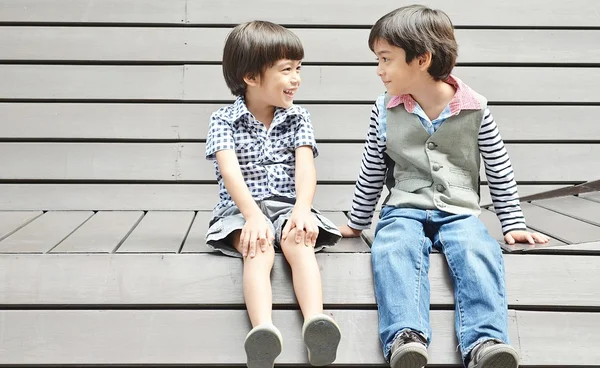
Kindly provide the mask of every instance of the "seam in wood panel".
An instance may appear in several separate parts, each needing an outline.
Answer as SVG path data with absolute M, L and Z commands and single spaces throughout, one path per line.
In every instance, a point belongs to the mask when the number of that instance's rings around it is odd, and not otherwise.
M 181 252 L 186 242 L 190 232 L 195 222 L 199 211 L 194 211 L 194 214 L 192 219 L 179 247 L 176 253 L 179 254 L 181 254 Z
M 79 225 L 68 234 L 55 245 L 45 252 L 44 253 L 44 254 L 48 254 L 57 247 L 75 232 L 85 224 L 96 215 L 97 211 L 94 211 L 92 214 Z M 71 211 L 74 212 L 86 212 L 84 211 Z M 52 211 L 49 211 L 45 213 L 52 213 Z M 56 211 L 59 212 L 68 212 L 66 211 Z
M 110 253 L 111 254 L 112 254 L 116 253 L 119 248 L 137 227 L 145 217 L 146 216 L 148 211 L 143 211 L 142 215 L 140 217 L 137 221 L 132 227 L 125 235 Z
M 5 235 L 4 236 L 0 236 L 0 242 L 7 238 L 26 226 L 33 222 L 33 221 L 37 219 L 45 213 L 44 211 L 40 211 L 42 212 L 36 216 L 32 217 L 31 219 L 27 220 L 22 224 L 13 230 L 9 232 Z

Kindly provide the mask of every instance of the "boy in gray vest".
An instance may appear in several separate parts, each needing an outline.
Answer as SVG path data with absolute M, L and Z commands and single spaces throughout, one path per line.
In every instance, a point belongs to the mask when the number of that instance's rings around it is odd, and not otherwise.
M 508 343 L 507 304 L 503 260 L 500 247 L 479 220 L 479 178 L 480 154 L 483 159 L 494 205 L 507 242 L 547 243 L 548 238 L 540 233 L 527 233 L 510 161 L 485 99 L 451 74 L 457 55 L 457 45 L 449 17 L 441 11 L 415 5 L 397 9 L 379 19 L 370 32 L 369 45 L 378 60 L 377 72 L 388 92 L 379 97 L 374 105 L 348 225 L 339 227 L 344 237 L 356 237 L 369 227 L 384 184 L 390 189 L 382 209 L 371 251 L 379 318 L 379 331 L 384 354 L 393 368 L 420 368 L 428 362 L 427 347 L 431 338 L 429 318 L 430 290 L 428 277 L 429 255 L 433 246 L 445 255 L 453 282 L 456 307 L 456 332 L 465 366 L 469 368 L 518 368 L 518 354 Z

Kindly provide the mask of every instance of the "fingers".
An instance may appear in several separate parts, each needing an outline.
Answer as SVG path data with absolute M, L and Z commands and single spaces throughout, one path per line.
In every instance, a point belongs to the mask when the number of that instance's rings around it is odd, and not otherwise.
M 535 245 L 535 241 L 532 236 L 532 234 L 528 233 L 527 233 L 525 237 L 525 238 L 529 244 L 534 245 Z
M 250 239 L 250 231 L 248 231 L 244 229 L 243 228 L 240 236 L 242 249 L 242 255 L 245 259 L 246 256 L 247 258 Z
M 262 252 L 264 252 L 266 251 L 268 246 L 267 239 L 267 231 L 261 231 L 259 234 L 258 241 L 258 245 L 259 245 Z
M 533 233 L 532 235 L 534 239 L 537 243 L 543 244 L 548 242 L 549 240 L 549 238 L 543 234 L 539 233 Z
M 281 240 L 283 241 L 288 238 L 287 237 L 291 229 L 291 221 L 288 220 L 282 231 Z
M 515 244 L 515 240 L 511 234 L 509 233 L 505 235 L 505 240 L 507 244 L 511 245 Z
M 296 244 L 300 244 L 302 241 L 304 235 L 305 237 L 305 233 L 304 229 L 305 225 L 304 223 L 299 221 L 296 225 L 295 227 L 296 229 L 295 240 Z
M 249 254 L 250 258 L 254 258 L 254 257 L 256 254 L 257 238 L 257 234 L 254 232 L 252 232 L 250 237 L 249 238 Z
M 266 233 L 268 244 L 268 246 L 272 246 L 275 238 L 273 233 L 271 229 L 269 228 Z

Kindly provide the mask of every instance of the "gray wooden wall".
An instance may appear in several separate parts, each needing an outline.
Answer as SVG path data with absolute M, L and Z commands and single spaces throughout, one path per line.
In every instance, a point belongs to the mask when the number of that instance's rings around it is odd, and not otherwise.
M 372 103 L 384 89 L 375 73 L 375 60 L 367 45 L 368 28 L 383 14 L 410 1 L 272 0 L 244 1 L 170 0 L 0 0 L 0 337 L 0 365 L 183 365 L 237 367 L 244 365 L 242 341 L 249 327 L 241 292 L 241 262 L 212 254 L 203 242 L 207 222 L 218 195 L 211 164 L 203 159 L 209 113 L 233 100 L 222 79 L 220 61 L 225 35 L 238 22 L 262 18 L 286 25 L 301 37 L 306 51 L 302 85 L 296 101 L 310 110 L 322 153 L 317 162 L 319 184 L 314 204 L 341 225 L 349 208 Z M 522 196 L 600 178 L 600 91 L 600 2 L 596 0 L 458 1 L 429 0 L 421 2 L 445 10 L 455 22 L 460 54 L 455 74 L 487 97 L 512 159 Z M 593 194 L 523 204 L 530 227 L 552 236 L 551 249 L 505 255 L 509 299 L 510 333 L 525 366 L 546 367 L 600 366 L 600 289 L 595 277 L 600 266 L 600 196 Z M 340 322 L 344 335 L 336 364 L 346 367 L 384 367 L 379 344 L 368 246 L 373 232 L 367 232 L 365 239 L 345 239 L 333 250 L 317 255 L 323 275 L 325 307 Z M 453 329 L 453 296 L 442 255 L 433 253 L 431 274 L 433 340 L 430 363 L 442 368 L 459 366 Z M 277 362 L 291 367 L 308 365 L 300 336 L 301 322 L 285 261 L 278 254 L 273 275 L 275 319 L 285 337 L 285 350 Z M 495 238 L 503 240 L 494 214 L 486 209 L 481 216 Z M 491 203 L 483 172 L 482 205 Z

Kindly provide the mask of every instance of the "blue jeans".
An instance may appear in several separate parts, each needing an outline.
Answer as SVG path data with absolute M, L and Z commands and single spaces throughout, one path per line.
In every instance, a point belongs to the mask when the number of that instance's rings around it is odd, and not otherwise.
M 372 247 L 372 261 L 379 318 L 379 331 L 385 357 L 389 360 L 391 344 L 402 331 L 409 329 L 420 333 L 430 342 L 431 332 L 429 319 L 430 299 L 430 288 L 428 273 L 430 264 L 429 255 L 433 246 L 445 254 L 454 288 L 456 333 L 464 362 L 470 351 L 479 343 L 489 339 L 495 339 L 508 344 L 508 328 L 507 305 L 503 258 L 499 244 L 488 234 L 487 230 L 477 217 L 470 215 L 457 215 L 436 210 L 384 207 L 381 213 L 381 218 L 376 228 L 375 237 Z

